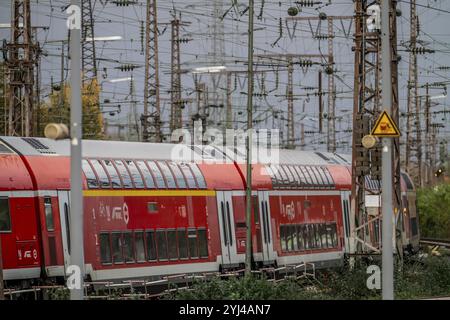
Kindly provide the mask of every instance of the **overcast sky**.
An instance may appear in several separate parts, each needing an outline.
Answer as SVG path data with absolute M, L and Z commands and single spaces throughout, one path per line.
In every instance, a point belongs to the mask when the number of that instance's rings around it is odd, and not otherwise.
M 142 113 L 144 73 L 144 58 L 140 36 L 141 21 L 145 21 L 145 0 L 137 0 L 137 4 L 126 7 L 118 7 L 111 1 L 93 1 L 95 5 L 95 36 L 121 36 L 124 40 L 111 42 L 97 42 L 96 46 L 98 62 L 99 79 L 103 87 L 101 98 L 122 104 L 122 112 L 111 119 L 126 123 L 130 104 L 123 103 L 130 100 L 130 82 L 112 84 L 105 81 L 130 76 L 130 72 L 122 72 L 114 68 L 123 63 L 131 63 L 143 66 L 133 72 L 136 88 L 137 112 Z M 213 28 L 214 23 L 218 22 L 213 16 L 213 0 L 186 1 L 159 1 L 158 6 L 160 28 L 159 45 L 163 120 L 167 121 L 169 109 L 171 31 L 169 26 L 164 25 L 172 20 L 174 14 L 181 15 L 181 19 L 187 24 L 181 28 L 181 36 L 191 41 L 181 44 L 181 69 L 191 69 L 211 64 Z M 284 23 L 288 8 L 296 1 L 266 1 L 256 0 L 255 5 L 255 53 L 327 53 L 327 40 L 313 40 L 310 27 L 316 29 L 317 23 L 312 22 L 311 26 L 306 23 Z M 450 66 L 450 0 L 417 0 L 421 31 L 419 39 L 424 41 L 425 46 L 437 52 L 419 57 L 419 83 L 442 81 L 448 81 L 449 70 L 438 70 L 443 66 Z M 351 50 L 353 27 L 349 22 L 335 20 L 334 46 L 337 98 L 336 102 L 338 151 L 349 153 L 351 144 L 351 133 L 345 131 L 351 128 L 354 54 Z M 49 30 L 39 30 L 38 37 L 46 55 L 42 57 L 42 100 L 49 94 L 51 81 L 60 82 L 60 44 L 53 41 L 67 38 L 64 9 L 70 1 L 54 0 L 32 0 L 32 26 L 49 26 Z M 268 92 L 267 98 L 255 98 L 255 119 L 259 120 L 256 126 L 268 128 L 278 127 L 285 131 L 287 103 L 285 96 L 287 79 L 285 68 L 278 71 L 278 89 L 276 85 L 276 72 L 265 73 L 265 79 L 258 73 L 255 78 L 257 93 Z M 230 70 L 246 70 L 247 48 L 247 14 L 238 14 L 246 8 L 247 1 L 237 0 L 238 6 L 229 10 L 223 21 L 224 30 L 223 47 L 223 64 Z M 306 135 L 307 149 L 326 150 L 326 136 L 318 133 L 318 101 L 316 97 L 299 96 L 294 102 L 296 139 L 300 137 L 300 124 L 304 125 L 306 131 L 311 132 Z M 399 69 L 400 110 L 406 110 L 407 84 L 409 53 L 400 45 L 409 40 L 409 0 L 398 2 L 402 15 L 398 20 L 399 52 L 402 58 Z M 231 82 L 237 85 L 233 95 L 234 119 L 238 128 L 245 127 L 246 77 L 243 73 Z M 352 15 L 354 6 L 351 0 L 334 0 L 330 6 L 326 0 L 319 8 L 304 8 L 298 16 L 317 16 L 319 11 L 331 15 Z M 303 95 L 307 93 L 307 87 L 317 87 L 317 73 L 319 65 L 308 69 L 294 68 L 294 94 Z M 193 75 L 188 72 L 182 76 L 183 98 L 195 98 Z M 439 137 L 447 140 L 450 133 L 449 114 L 433 114 L 433 122 L 446 124 L 446 129 L 440 129 Z M 10 23 L 10 0 L 1 0 L 0 5 L 0 23 Z M 434 111 L 449 111 L 449 98 L 436 100 L 442 105 L 434 107 Z M 223 109 L 216 109 L 212 114 L 212 119 L 220 126 L 224 117 Z M 184 120 L 189 123 L 189 112 L 194 112 L 196 108 L 195 102 L 185 109 Z M 9 29 L 0 29 L 0 38 L 10 40 Z M 222 77 L 218 91 L 223 97 L 226 83 Z M 224 13 L 229 9 L 232 1 L 222 0 Z M 322 24 L 319 32 L 326 33 L 326 24 Z M 209 76 L 203 75 L 201 80 L 210 83 Z M 432 94 L 443 94 L 440 90 L 434 90 Z M 272 116 L 278 112 L 282 114 L 276 119 Z M 325 91 L 327 80 L 325 75 L 323 81 Z M 261 69 L 276 69 L 273 67 L 257 67 Z M 404 117 L 400 127 L 404 130 Z M 282 20 L 281 34 L 279 24 Z

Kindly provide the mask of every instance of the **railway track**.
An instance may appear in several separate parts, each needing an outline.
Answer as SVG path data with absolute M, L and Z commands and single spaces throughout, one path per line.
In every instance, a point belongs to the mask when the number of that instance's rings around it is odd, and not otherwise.
M 450 248 L 450 240 L 448 239 L 444 239 L 426 238 L 421 238 L 420 240 L 420 244 L 427 245 L 441 246 L 442 247 Z

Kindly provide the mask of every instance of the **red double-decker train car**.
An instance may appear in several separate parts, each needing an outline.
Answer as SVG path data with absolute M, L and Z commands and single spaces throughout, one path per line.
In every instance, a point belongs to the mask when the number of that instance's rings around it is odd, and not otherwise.
M 86 275 L 93 280 L 112 280 L 138 278 L 152 279 L 173 274 L 207 272 L 239 267 L 244 263 L 246 243 L 245 202 L 246 166 L 233 161 L 229 150 L 210 147 L 109 141 L 83 141 L 84 246 Z M 349 199 L 351 186 L 350 157 L 335 154 L 286 150 L 280 150 L 278 163 L 255 163 L 252 170 L 252 226 L 253 262 L 260 265 L 284 265 L 310 262 L 319 267 L 342 263 L 350 241 L 350 208 Z M 3 256 L 4 278 L 7 282 L 31 282 L 47 279 L 64 279 L 66 267 L 70 264 L 71 245 L 70 240 L 69 142 L 37 138 L 0 137 L 0 228 Z M 418 228 L 409 226 L 411 211 L 404 210 L 408 233 Z M 402 184 L 406 193 L 409 177 L 402 175 L 408 182 Z

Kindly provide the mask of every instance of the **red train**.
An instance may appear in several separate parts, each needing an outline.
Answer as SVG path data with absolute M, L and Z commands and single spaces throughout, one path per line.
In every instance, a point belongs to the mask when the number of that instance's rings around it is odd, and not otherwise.
M 93 280 L 110 280 L 130 278 L 150 278 L 173 274 L 203 272 L 238 267 L 243 264 L 246 243 L 245 222 L 245 166 L 232 162 L 217 161 L 227 157 L 226 151 L 208 147 L 193 147 L 165 144 L 101 141 L 83 141 L 84 199 L 84 242 L 86 273 Z M 342 263 L 344 254 L 348 249 L 350 233 L 350 191 L 351 187 L 350 158 L 336 154 L 280 150 L 280 164 L 253 164 L 253 203 L 252 226 L 253 257 L 254 263 L 284 265 L 311 261 L 318 267 Z M 0 137 L 0 228 L 3 257 L 4 278 L 8 283 L 21 282 L 29 283 L 41 280 L 62 278 L 70 259 L 71 245 L 70 241 L 69 142 L 37 138 Z M 402 174 L 404 235 L 407 244 L 415 245 L 418 240 L 417 221 L 414 204 L 414 188 L 407 174 Z M 203 161 L 194 162 L 189 158 L 173 161 L 174 147 Z

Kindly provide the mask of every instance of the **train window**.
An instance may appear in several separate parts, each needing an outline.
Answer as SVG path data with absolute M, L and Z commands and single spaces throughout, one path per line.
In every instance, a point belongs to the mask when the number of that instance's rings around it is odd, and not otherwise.
M 207 258 L 208 256 L 208 242 L 206 229 L 200 229 L 198 230 L 199 246 L 199 253 L 201 258 Z
M 184 229 L 178 229 L 177 232 L 178 247 L 179 251 L 179 255 L 180 259 L 187 259 L 188 257 L 188 247 L 186 234 L 186 230 Z
M 147 259 L 150 261 L 155 261 L 157 258 L 156 251 L 155 236 L 155 232 L 153 231 L 147 231 L 146 234 L 147 254 Z
M 289 225 L 285 225 L 284 228 L 285 238 L 286 246 L 285 251 L 291 251 L 291 242 L 290 227 Z
M 307 184 L 307 183 L 302 171 L 300 170 L 299 166 L 295 166 L 291 167 L 296 171 L 297 174 L 299 179 L 299 183 L 301 187 L 305 187 Z
M 140 189 L 146 188 L 145 187 L 141 173 L 140 174 L 139 170 L 134 162 L 129 160 L 124 160 L 123 162 L 130 172 L 131 178 L 134 183 L 135 188 Z M 153 183 L 153 181 L 151 178 L 151 183 Z
M 296 227 L 295 225 L 290 225 L 290 231 L 291 243 L 291 247 L 290 245 L 291 250 L 296 251 L 298 250 L 297 238 Z
M 187 184 L 186 183 L 184 176 L 181 171 L 177 164 L 173 162 L 169 162 L 168 164 L 175 177 L 178 187 L 178 188 L 182 188 L 185 189 Z
M 309 174 L 312 181 L 313 187 L 317 188 L 321 183 L 320 182 L 317 176 L 316 177 L 316 173 L 313 166 L 307 166 L 306 169 L 308 173 Z
M 416 217 L 412 217 L 410 220 L 411 224 L 411 230 L 412 236 L 417 236 L 418 234 L 417 222 L 417 218 Z
M 329 184 L 326 181 L 325 176 L 321 173 L 323 173 L 323 169 L 320 167 L 313 167 L 315 166 L 311 167 L 312 170 L 315 174 L 319 185 L 323 186 Z
M 305 249 L 305 247 L 303 235 L 303 225 L 296 225 L 297 241 L 297 249 L 301 251 Z
M 47 231 L 54 231 L 54 222 L 52 209 L 51 198 L 49 197 L 44 197 L 44 209 L 46 221 Z
M 306 173 L 312 182 L 312 186 L 315 187 L 317 187 L 319 185 L 319 181 L 317 179 L 313 169 L 311 166 L 306 166 L 305 169 Z
M 322 167 L 322 173 L 325 179 L 325 183 L 329 186 L 331 187 L 334 186 L 334 182 L 330 174 L 329 173 L 328 169 L 324 167 L 323 169 Z
M 286 165 L 281 165 L 282 168 L 286 174 L 287 178 L 288 179 L 287 184 L 294 185 L 295 185 L 295 179 L 290 170 L 288 166 Z
M 177 188 L 175 181 L 175 179 L 166 163 L 162 161 L 158 161 L 157 163 L 160 168 L 167 183 L 168 188 L 172 188 L 173 189 Z
M 122 263 L 123 263 L 122 246 L 122 240 L 121 233 L 112 233 L 112 247 L 113 257 L 113 261 L 115 264 Z
M 11 221 L 8 198 L 0 198 L 0 232 L 8 232 L 12 231 L 11 226 Z
M 158 256 L 158 260 L 167 260 L 168 258 L 167 245 L 167 241 L 166 234 L 165 230 L 157 230 L 156 232 L 157 246 Z
M 122 186 L 119 175 L 112 162 L 113 161 L 107 160 L 102 160 L 102 162 L 108 173 L 112 183 L 112 187 L 115 188 L 121 188 Z
M 282 178 L 282 183 L 284 184 L 288 184 L 291 179 L 288 176 L 285 170 L 283 165 L 281 165 L 277 166 L 277 167 Z
M 301 186 L 301 182 L 300 177 L 298 173 L 295 169 L 295 166 L 290 166 L 292 165 L 288 166 L 288 167 L 294 178 L 293 186 L 297 187 Z
M 135 232 L 134 241 L 135 245 L 136 257 L 137 262 L 143 262 L 146 260 L 145 253 L 144 234 L 143 232 Z
M 99 181 L 99 185 L 103 188 L 110 188 L 110 182 L 108 176 L 105 171 L 103 167 L 98 160 L 90 160 L 91 163 L 93 168 L 97 175 Z
M 139 169 L 140 170 L 145 181 L 147 188 L 155 188 L 155 184 L 151 173 L 144 161 L 136 161 L 136 164 Z M 165 186 L 163 182 L 163 184 L 163 189 Z
M 325 224 L 321 224 L 320 227 L 320 233 L 322 245 L 323 248 L 327 248 L 328 241 L 327 238 L 328 238 L 327 233 L 327 229 Z
M 285 229 L 286 229 L 284 225 L 280 225 L 280 240 L 281 250 L 285 252 L 286 251 L 287 251 L 286 234 Z
M 148 202 L 147 205 L 147 209 L 148 213 L 153 214 L 158 213 L 158 203 L 156 202 Z
M 298 186 L 302 183 L 301 182 L 298 172 L 296 171 L 294 166 L 288 166 L 288 167 L 292 174 L 294 178 L 294 186 Z
M 205 189 L 206 187 L 206 183 L 204 178 L 200 170 L 197 165 L 198 164 L 192 163 L 188 163 L 187 165 L 189 166 L 193 173 L 197 182 L 198 187 L 202 189 Z
M 198 251 L 197 238 L 197 230 L 195 229 L 188 229 L 188 244 L 190 257 L 191 259 L 195 259 L 199 257 Z
M 309 224 L 308 227 L 309 245 L 310 249 L 314 249 L 317 247 L 316 240 L 316 230 L 314 226 L 314 224 Z
M 315 229 L 313 224 L 311 224 L 307 227 L 309 227 L 308 233 L 309 239 L 310 249 L 315 249 L 317 246 L 315 239 Z
M 191 171 L 188 166 L 184 163 L 179 163 L 179 166 L 185 177 L 189 188 L 192 189 L 197 188 L 196 182 L 194 177 Z
M 100 236 L 100 243 L 101 263 L 104 264 L 109 264 L 112 262 L 111 257 L 111 244 L 110 237 L 109 233 L 101 233 Z
M 281 185 L 279 184 L 283 184 L 284 177 L 281 176 L 280 167 L 276 165 L 270 165 L 270 170 L 273 174 L 273 176 L 275 179 L 275 183 Z
M 303 175 L 305 179 L 307 186 L 312 186 L 313 183 L 312 180 L 309 175 L 305 167 L 303 166 L 299 166 L 300 171 Z
M 334 182 L 332 177 L 329 172 L 327 168 L 323 168 L 323 174 L 325 175 L 328 185 L 333 186 L 334 186 Z
M 135 261 L 134 254 L 133 241 L 133 237 L 131 232 L 125 232 L 123 235 L 123 253 L 124 259 L 126 263 L 134 263 Z
M 329 185 L 328 181 L 326 175 L 325 177 L 324 168 L 322 167 L 315 167 L 316 176 L 318 177 L 319 183 L 323 186 L 328 187 Z
M 120 160 L 115 160 L 114 163 L 116 167 L 118 172 L 120 175 L 122 179 L 123 187 L 127 189 L 129 189 L 133 188 L 133 184 L 129 173 L 126 167 L 122 161 Z
M 175 230 L 168 230 L 167 233 L 168 247 L 169 259 L 172 260 L 176 260 L 178 259 L 177 240 L 177 235 Z
M 166 188 L 166 186 L 165 181 L 161 172 L 157 165 L 152 161 L 147 161 L 147 163 L 151 171 L 152 172 L 156 182 L 157 188 Z
M 304 226 L 303 224 L 303 230 L 302 228 L 304 242 L 305 248 L 305 249 L 309 249 L 311 248 L 309 240 L 309 227 L 306 223 Z
M 324 247 L 320 238 L 320 225 L 316 224 L 314 224 L 311 226 L 314 230 L 314 244 L 313 242 L 314 248 L 319 249 Z M 326 244 L 325 247 L 326 249 Z
M 94 189 L 99 187 L 99 184 L 96 176 L 93 170 L 89 164 L 87 160 L 82 160 L 82 166 L 87 182 L 88 188 L 90 189 Z
M 327 229 L 331 245 L 332 248 L 336 248 L 338 246 L 337 237 L 337 228 L 336 223 L 332 223 L 327 226 Z

